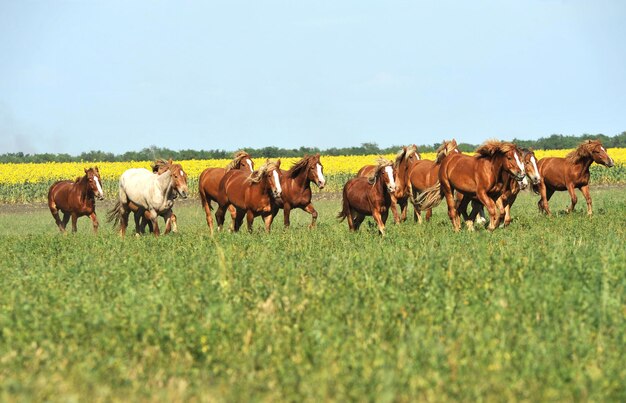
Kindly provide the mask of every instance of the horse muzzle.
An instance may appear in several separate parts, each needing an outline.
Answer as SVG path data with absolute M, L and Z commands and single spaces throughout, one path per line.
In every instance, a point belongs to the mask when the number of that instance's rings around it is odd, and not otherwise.
M 325 186 L 325 182 L 323 181 L 318 181 L 318 183 L 317 184 L 319 189 L 323 189 Z
M 281 197 L 282 193 L 278 191 L 272 191 L 272 196 L 273 194 L 274 199 L 281 199 Z
M 104 195 L 100 193 L 101 194 L 97 194 L 96 196 L 98 200 L 104 200 Z
M 530 177 L 533 185 L 538 185 L 540 183 L 541 179 L 542 178 L 538 175 L 535 175 Z
M 615 164 L 614 163 L 613 159 L 609 158 L 609 160 L 607 164 L 605 165 L 610 168 L 613 167 L 614 167 Z
M 395 193 L 396 189 L 396 187 L 394 186 L 387 186 L 387 189 L 390 194 L 391 194 Z
M 180 191 L 178 192 L 183 199 L 186 199 L 188 196 L 186 191 Z

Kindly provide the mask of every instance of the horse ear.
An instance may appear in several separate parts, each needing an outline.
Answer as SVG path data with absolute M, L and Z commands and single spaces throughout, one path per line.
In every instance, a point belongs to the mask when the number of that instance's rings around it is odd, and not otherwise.
M 170 166 L 173 162 L 172 158 L 170 157 L 168 160 L 168 164 L 170 164 Z
M 88 171 L 88 169 L 86 168 L 84 168 L 84 172 L 87 173 Z
M 281 163 L 281 161 L 279 158 L 276 162 L 276 167 L 279 168 Z
M 320 156 L 320 153 L 316 153 L 315 157 L 316 156 L 319 160 Z

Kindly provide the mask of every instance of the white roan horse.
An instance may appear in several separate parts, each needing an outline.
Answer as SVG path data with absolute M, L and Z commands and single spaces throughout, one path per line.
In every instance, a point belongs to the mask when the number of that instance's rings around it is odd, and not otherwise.
M 182 197 L 186 199 L 188 190 L 187 177 L 180 164 L 173 164 L 170 159 L 168 169 L 160 175 L 143 168 L 130 168 L 121 175 L 119 183 L 119 195 L 115 206 L 109 212 L 108 217 L 109 221 L 113 221 L 116 226 L 119 222 L 121 236 L 124 236 L 128 225 L 128 218 L 131 211 L 140 212 L 152 223 L 154 235 L 160 236 L 157 219 L 160 213 L 172 208 L 174 198 L 168 197 L 173 189 Z

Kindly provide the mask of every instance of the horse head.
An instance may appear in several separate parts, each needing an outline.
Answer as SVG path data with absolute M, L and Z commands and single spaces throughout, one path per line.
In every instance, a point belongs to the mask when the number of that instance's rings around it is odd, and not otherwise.
M 417 161 L 421 160 L 421 156 L 417 149 L 417 147 L 414 143 L 413 145 L 403 147 L 397 154 L 395 160 L 394 165 L 397 171 L 402 169 L 407 171 L 411 169 Z
M 396 185 L 395 180 L 396 174 L 396 170 L 393 163 L 383 158 L 379 158 L 377 161 L 376 169 L 373 175 L 368 178 L 368 182 L 373 185 L 379 180 L 382 180 L 389 194 L 393 194 L 396 190 Z
M 508 142 L 504 142 L 493 140 L 489 140 L 479 147 L 476 151 L 479 158 L 487 158 L 492 160 L 501 159 L 503 168 L 517 180 L 522 181 L 525 176 L 525 172 L 524 165 L 520 157 L 521 153 L 519 149 L 515 144 Z
M 93 168 L 85 168 L 84 171 L 88 179 L 90 189 L 93 193 L 99 200 L 103 200 L 104 198 L 103 190 L 101 184 L 102 183 L 101 178 L 98 167 L 97 166 Z
M 280 168 L 281 162 L 279 158 L 276 162 L 273 162 L 268 159 L 258 170 L 253 172 L 249 177 L 249 180 L 254 183 L 259 183 L 265 179 L 273 198 L 276 199 L 280 199 L 282 195 L 282 189 L 280 180 L 282 175 Z
M 613 167 L 614 163 L 613 159 L 609 157 L 608 153 L 600 141 L 591 141 L 590 145 L 593 144 L 593 148 L 591 148 L 591 154 L 593 158 L 594 162 L 603 165 L 607 167 Z
M 226 170 L 227 171 L 234 169 L 248 171 L 251 173 L 254 172 L 254 163 L 251 159 L 251 156 L 245 151 L 241 150 L 236 152 L 233 156 L 233 160 L 227 165 Z
M 186 199 L 188 195 L 188 188 L 187 179 L 188 177 L 186 173 L 183 169 L 181 164 L 175 163 L 174 164 L 171 159 L 168 162 L 168 168 L 167 168 L 171 175 L 172 181 L 172 188 L 184 199 Z
M 533 185 L 538 185 L 541 179 L 540 173 L 538 169 L 537 162 L 533 149 L 522 149 L 522 160 L 524 165 L 526 176 L 531 180 Z
M 326 183 L 325 178 L 323 174 L 323 167 L 320 161 L 320 155 L 319 153 L 313 156 L 305 157 L 307 160 L 307 178 L 316 184 L 320 188 L 318 189 L 323 189 Z
M 436 153 L 436 158 L 435 162 L 438 163 L 442 161 L 447 155 L 454 153 L 460 153 L 459 148 L 458 150 L 458 145 L 455 139 L 450 140 L 443 140 L 441 145 L 437 148 Z

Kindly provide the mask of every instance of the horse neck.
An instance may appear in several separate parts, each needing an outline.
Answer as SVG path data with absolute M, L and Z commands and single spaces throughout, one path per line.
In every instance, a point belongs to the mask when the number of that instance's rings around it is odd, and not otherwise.
M 309 179 L 308 174 L 308 165 L 302 169 L 301 170 L 296 177 L 290 178 L 296 185 L 295 188 L 298 189 L 304 189 L 311 186 L 310 185 L 311 179 Z
M 173 183 L 171 173 L 169 170 L 157 176 L 156 182 L 159 186 L 161 193 L 163 196 L 167 196 L 170 192 L 172 189 Z
M 397 171 L 398 172 L 397 179 L 397 187 L 401 189 L 405 187 L 409 180 L 410 167 L 408 162 L 407 160 L 403 160 L 398 164 Z
M 500 153 L 497 157 L 486 160 L 484 161 L 489 161 L 488 165 L 492 174 L 493 182 L 491 185 L 495 184 L 499 180 L 504 180 L 503 176 L 507 173 L 504 167 L 503 159 L 506 157 Z
M 372 190 L 374 193 L 379 194 L 384 197 L 385 193 L 387 193 L 386 189 L 382 175 L 384 175 L 384 171 L 382 170 L 378 173 L 377 173 L 375 182 L 372 186 Z
M 93 196 L 93 193 L 89 184 L 88 176 L 84 175 L 83 177 L 79 179 L 79 180 L 74 187 L 74 189 L 80 193 L 80 196 L 81 200 L 86 200 L 90 195 Z
M 594 162 L 592 157 L 590 156 L 586 156 L 579 159 L 572 164 L 577 168 L 576 170 L 579 174 L 583 174 L 588 173 L 591 165 Z

